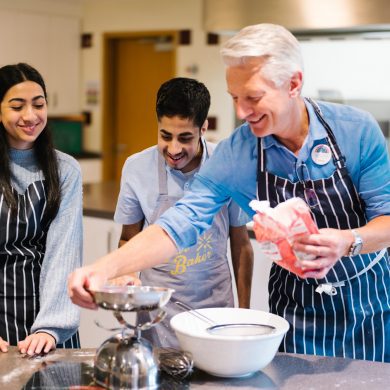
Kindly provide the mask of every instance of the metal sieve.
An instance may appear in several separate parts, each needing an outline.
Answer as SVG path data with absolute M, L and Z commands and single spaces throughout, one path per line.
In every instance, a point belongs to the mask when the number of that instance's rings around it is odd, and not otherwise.
M 97 305 L 104 309 L 124 312 L 145 310 L 150 311 L 163 307 L 169 300 L 173 291 L 173 289 L 159 287 L 143 286 L 127 286 L 107 285 L 95 290 L 88 290 Z
M 239 337 L 264 335 L 273 333 L 277 330 L 274 326 L 266 324 L 252 323 L 232 323 L 218 324 L 214 322 L 214 321 L 197 310 L 192 308 L 188 305 L 178 301 L 174 303 L 189 313 L 194 316 L 211 325 L 206 329 L 208 333 L 218 336 L 237 336 Z

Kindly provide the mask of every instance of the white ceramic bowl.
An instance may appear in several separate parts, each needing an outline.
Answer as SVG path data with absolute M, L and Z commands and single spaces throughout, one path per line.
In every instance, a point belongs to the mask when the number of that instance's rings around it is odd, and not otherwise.
M 242 336 L 225 336 L 210 334 L 207 330 L 211 325 L 201 319 L 197 318 L 189 312 L 179 313 L 172 318 L 170 323 L 176 334 L 182 350 L 188 351 L 192 354 L 195 366 L 215 376 L 230 377 L 239 377 L 249 375 L 263 368 L 271 362 L 277 351 L 284 335 L 289 330 L 289 323 L 282 317 L 266 312 L 257 310 L 234 308 L 206 308 L 196 310 L 211 319 L 217 324 L 238 323 L 257 323 L 270 325 L 276 328 L 272 333 L 260 335 Z

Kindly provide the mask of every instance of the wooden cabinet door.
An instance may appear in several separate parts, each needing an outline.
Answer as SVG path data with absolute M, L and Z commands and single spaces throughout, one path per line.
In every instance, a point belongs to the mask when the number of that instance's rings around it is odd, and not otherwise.
M 155 111 L 157 91 L 161 84 L 174 76 L 175 68 L 175 54 L 173 45 L 166 45 L 166 49 L 162 50 L 156 40 L 145 37 L 139 38 L 125 38 L 117 40 L 114 61 L 115 82 L 113 87 L 115 95 L 112 102 L 113 108 L 113 135 L 115 139 L 114 151 L 115 167 L 115 180 L 119 181 L 124 163 L 127 157 L 157 143 L 157 120 Z

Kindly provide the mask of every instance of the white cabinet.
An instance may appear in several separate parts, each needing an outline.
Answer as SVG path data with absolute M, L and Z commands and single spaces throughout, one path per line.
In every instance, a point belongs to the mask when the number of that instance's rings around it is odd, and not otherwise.
M 102 160 L 99 158 L 86 158 L 84 159 L 79 159 L 78 161 L 80 165 L 82 174 L 82 178 L 83 184 L 93 183 L 97 183 L 102 182 L 102 171 L 103 169 L 102 164 Z
M 265 258 L 263 254 L 260 252 L 257 241 L 254 239 L 250 239 L 253 248 L 254 254 L 254 264 L 252 281 L 251 300 L 251 308 L 260 310 L 269 311 L 268 298 L 268 283 L 270 270 L 272 263 L 269 259 Z
M 48 94 L 49 115 L 57 115 L 72 114 L 80 112 L 80 23 L 79 18 L 71 16 L 58 16 L 32 13 L 0 10 L 0 66 L 22 62 L 28 63 L 36 68 L 44 77 Z
M 84 227 L 84 265 L 92 263 L 109 252 L 117 248 L 120 236 L 121 226 L 108 219 L 84 216 L 83 221 Z M 111 336 L 114 332 L 104 330 L 100 328 L 95 324 L 95 320 L 109 328 L 117 328 L 119 325 L 112 312 L 101 309 L 94 311 L 86 309 L 81 309 L 81 318 L 79 331 L 80 335 L 81 345 L 84 348 L 96 348 L 100 346 L 104 340 Z M 126 312 L 124 316 L 130 323 L 134 323 L 135 315 L 131 313 L 126 315 Z
M 113 250 L 117 249 L 121 230 L 121 225 L 116 224 L 113 220 L 109 219 L 86 216 L 83 217 L 84 231 L 84 264 L 89 264 Z
M 251 239 L 250 241 L 252 245 L 254 254 L 254 263 L 252 281 L 251 291 L 250 308 L 258 310 L 269 311 L 268 298 L 268 284 L 269 274 L 272 263 L 271 261 L 265 258 L 258 248 L 258 244 L 255 239 Z M 234 276 L 231 259 L 230 244 L 228 241 L 228 248 L 227 255 L 231 272 L 232 279 L 234 282 Z M 238 303 L 237 292 L 234 284 L 233 290 L 235 304 L 237 307 Z
M 48 21 L 49 25 L 49 54 L 48 69 L 47 86 L 49 93 L 49 109 L 50 115 L 71 114 L 80 112 L 80 22 L 78 18 L 72 17 L 67 17 L 51 16 Z

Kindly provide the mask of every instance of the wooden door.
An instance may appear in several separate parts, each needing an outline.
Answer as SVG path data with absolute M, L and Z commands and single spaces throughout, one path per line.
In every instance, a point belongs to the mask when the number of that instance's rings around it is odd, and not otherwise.
M 157 123 L 155 111 L 156 94 L 161 83 L 175 76 L 175 58 L 172 37 L 162 36 L 139 36 L 116 39 L 113 49 L 113 74 L 112 78 L 113 82 L 112 106 L 111 110 L 113 118 L 111 123 L 115 126 L 111 129 L 114 140 L 112 170 L 114 180 L 119 181 L 123 165 L 127 157 L 157 143 Z

